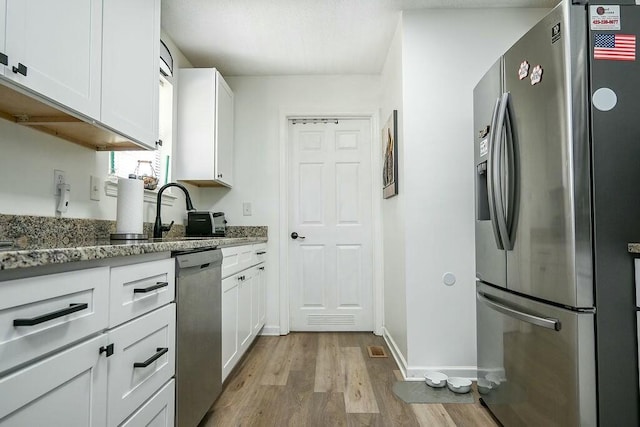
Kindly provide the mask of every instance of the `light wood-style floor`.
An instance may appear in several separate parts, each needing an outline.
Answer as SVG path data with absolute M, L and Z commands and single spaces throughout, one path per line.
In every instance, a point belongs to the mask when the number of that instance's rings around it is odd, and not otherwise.
M 222 393 L 199 427 L 226 426 L 487 426 L 497 426 L 488 411 L 480 405 L 475 394 L 475 404 L 406 404 L 393 394 L 392 384 L 401 378 L 395 362 L 382 338 L 369 333 L 292 333 L 282 337 L 260 337 L 228 378 Z M 369 358 L 367 345 L 383 346 L 389 358 Z

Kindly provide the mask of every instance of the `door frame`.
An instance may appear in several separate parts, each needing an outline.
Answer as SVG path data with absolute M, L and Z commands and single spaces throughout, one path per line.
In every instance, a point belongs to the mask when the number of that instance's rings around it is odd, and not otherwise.
M 372 237 L 372 282 L 373 334 L 382 335 L 384 322 L 383 315 L 383 280 L 384 274 L 383 267 L 382 234 L 382 148 L 376 150 L 379 140 L 379 113 L 375 111 L 338 112 L 325 110 L 313 111 L 306 109 L 280 110 L 279 116 L 280 128 L 280 168 L 279 183 L 280 197 L 279 220 L 279 288 L 279 335 L 287 335 L 290 331 L 290 313 L 289 254 L 289 199 L 290 181 L 289 170 L 290 166 L 289 151 L 290 140 L 289 135 L 289 119 L 316 118 L 360 119 L 369 120 L 371 128 L 371 161 L 372 223 L 370 232 Z

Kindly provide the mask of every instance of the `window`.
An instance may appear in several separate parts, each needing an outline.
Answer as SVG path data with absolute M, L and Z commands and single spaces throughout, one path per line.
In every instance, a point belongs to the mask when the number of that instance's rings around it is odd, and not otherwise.
M 109 160 L 109 175 L 119 177 L 127 177 L 131 174 L 146 175 L 154 174 L 158 179 L 158 187 L 163 185 L 171 181 L 172 130 L 173 108 L 173 86 L 164 76 L 159 75 L 159 138 L 162 144 L 154 151 L 115 151 L 110 153 Z

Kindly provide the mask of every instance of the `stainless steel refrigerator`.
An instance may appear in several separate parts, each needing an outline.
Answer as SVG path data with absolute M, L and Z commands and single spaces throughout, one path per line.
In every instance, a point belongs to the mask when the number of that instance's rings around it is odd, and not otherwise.
M 478 375 L 482 401 L 505 426 L 640 425 L 633 260 L 627 252 L 627 242 L 640 241 L 640 66 L 636 59 L 635 39 L 640 32 L 640 7 L 631 0 L 628 5 L 584 4 L 575 1 L 563 1 L 498 59 L 474 90 L 475 212 L 477 291 Z

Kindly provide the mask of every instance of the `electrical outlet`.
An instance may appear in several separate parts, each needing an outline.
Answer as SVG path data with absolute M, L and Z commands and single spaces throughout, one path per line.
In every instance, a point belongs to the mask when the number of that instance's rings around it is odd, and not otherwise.
M 100 193 L 101 181 L 99 177 L 91 175 L 90 178 L 90 199 L 95 201 L 99 201 L 100 199 Z
M 243 216 L 251 216 L 252 214 L 252 210 L 251 203 L 249 202 L 244 202 L 243 205 Z
M 54 196 L 60 194 L 58 187 L 59 184 L 65 184 L 66 182 L 66 172 L 61 170 L 54 170 L 53 192 Z

